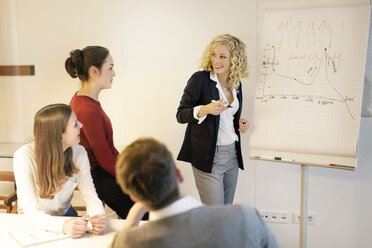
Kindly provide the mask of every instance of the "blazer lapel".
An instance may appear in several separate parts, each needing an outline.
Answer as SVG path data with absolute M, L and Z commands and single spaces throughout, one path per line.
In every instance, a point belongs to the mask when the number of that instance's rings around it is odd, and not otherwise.
M 217 83 L 211 79 L 210 80 L 209 87 L 211 95 L 212 100 L 218 101 L 220 99 L 219 92 L 216 86 Z
M 219 92 L 216 86 L 217 84 L 214 80 L 210 79 L 209 81 L 211 82 L 209 84 L 210 92 L 212 100 L 218 101 L 220 98 Z M 214 133 L 215 131 L 215 137 L 217 137 L 217 135 L 219 127 L 220 115 L 216 115 L 218 116 L 215 116 L 215 128 Z
M 240 83 L 238 88 L 237 91 L 237 98 L 239 102 L 239 107 L 237 112 L 234 117 L 235 121 L 237 121 L 238 122 L 240 118 L 242 109 L 242 96 L 241 87 L 241 83 Z

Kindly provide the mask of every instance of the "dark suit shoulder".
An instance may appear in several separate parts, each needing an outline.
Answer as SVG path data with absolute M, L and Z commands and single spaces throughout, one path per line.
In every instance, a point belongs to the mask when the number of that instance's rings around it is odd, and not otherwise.
M 209 80 L 210 76 L 210 72 L 208 71 L 204 71 L 205 70 L 201 71 L 198 71 L 193 74 L 193 76 L 195 76 L 201 78 L 208 78 Z
M 208 71 L 200 71 L 196 72 L 190 77 L 189 82 L 193 81 L 204 82 L 209 82 L 210 80 L 210 72 Z

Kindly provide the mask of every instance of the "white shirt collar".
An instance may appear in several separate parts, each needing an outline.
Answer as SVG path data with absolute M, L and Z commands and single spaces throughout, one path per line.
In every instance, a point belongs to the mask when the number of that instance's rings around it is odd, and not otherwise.
M 216 73 L 210 72 L 210 79 L 218 83 L 219 83 L 219 81 Z
M 222 98 L 226 100 L 227 100 L 227 99 L 220 83 L 218 79 L 218 77 L 216 73 L 214 73 L 210 72 L 210 79 L 216 82 L 217 84 L 216 83 L 216 88 L 219 90 L 220 98 Z M 236 97 L 237 92 L 235 88 L 233 88 L 232 91 L 234 99 L 234 102 L 237 98 L 237 95 Z
M 186 196 L 177 200 L 171 204 L 161 209 L 153 211 L 150 211 L 149 216 L 149 220 L 152 221 L 157 220 L 175 215 L 191 210 L 191 209 L 199 207 L 203 205 L 203 204 L 194 198 L 190 196 Z
M 216 88 L 218 89 L 220 96 L 220 98 L 227 100 L 226 99 L 225 93 L 224 93 L 221 85 L 218 78 L 217 74 L 215 73 L 210 72 L 210 79 L 216 82 Z

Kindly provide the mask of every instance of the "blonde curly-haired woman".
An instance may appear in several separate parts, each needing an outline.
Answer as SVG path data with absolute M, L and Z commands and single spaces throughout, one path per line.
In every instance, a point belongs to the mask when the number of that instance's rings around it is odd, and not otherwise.
M 177 111 L 177 122 L 182 123 L 188 123 L 183 143 L 177 159 L 191 163 L 197 188 L 202 202 L 207 205 L 224 204 L 229 204 L 233 202 L 238 175 L 238 168 L 244 169 L 241 151 L 240 133 L 245 133 L 248 129 L 248 120 L 240 118 L 242 109 L 242 92 L 240 79 L 248 76 L 247 66 L 246 45 L 239 39 L 229 34 L 224 34 L 216 37 L 210 42 L 204 51 L 201 60 L 201 71 L 194 73 L 189 80 L 186 86 Z

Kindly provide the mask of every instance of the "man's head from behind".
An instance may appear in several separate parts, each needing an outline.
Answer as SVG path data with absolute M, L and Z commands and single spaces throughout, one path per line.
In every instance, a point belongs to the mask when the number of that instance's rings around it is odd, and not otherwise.
M 162 208 L 168 205 L 179 198 L 179 191 L 177 181 L 177 173 L 173 158 L 166 146 L 151 138 L 140 138 L 128 145 L 118 157 L 116 165 L 117 182 L 118 182 L 124 192 L 128 194 L 133 200 L 142 202 L 150 210 L 154 210 Z

